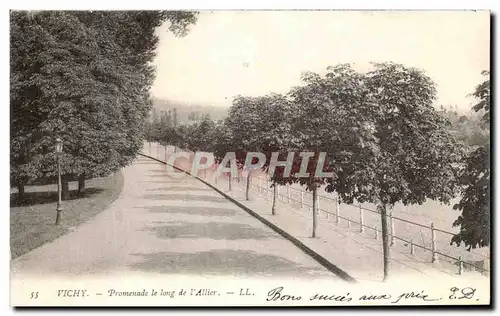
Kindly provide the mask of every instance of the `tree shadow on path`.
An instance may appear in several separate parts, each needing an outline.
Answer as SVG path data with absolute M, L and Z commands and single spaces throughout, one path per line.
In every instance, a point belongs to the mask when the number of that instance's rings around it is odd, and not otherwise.
M 217 207 L 212 207 L 190 206 L 152 206 L 145 209 L 150 212 L 157 213 L 180 213 L 189 215 L 206 216 L 230 217 L 236 215 L 236 210 L 232 209 Z
M 145 228 L 145 230 L 154 232 L 158 238 L 166 239 L 185 238 L 208 238 L 217 240 L 260 239 L 269 239 L 282 238 L 276 233 L 248 225 L 248 224 L 216 222 L 205 222 L 201 223 L 181 221 L 174 221 L 170 222 L 167 222 L 168 225 Z
M 266 254 L 261 254 L 253 251 L 243 250 L 211 250 L 202 252 L 192 253 L 166 252 L 152 253 L 139 253 L 134 255 L 142 257 L 144 261 L 131 265 L 130 269 L 146 272 L 152 272 L 168 274 L 216 275 L 253 276 L 275 276 L 279 275 L 300 276 L 333 276 L 329 271 L 319 267 L 308 267 L 300 265 L 294 262 L 278 256 Z
M 216 202 L 220 203 L 227 202 L 227 200 L 221 197 L 212 196 L 208 195 L 202 195 L 180 194 L 147 194 L 141 197 L 145 199 L 156 200 L 172 200 L 191 201 L 212 202 Z M 186 189 L 187 192 L 190 189 Z
M 215 192 L 211 189 L 207 188 L 194 188 L 186 186 L 185 187 L 177 186 L 179 187 L 174 187 L 168 186 L 170 187 L 164 187 L 151 189 L 147 189 L 144 191 L 153 192 L 163 191 L 170 192 L 175 192 L 179 191 L 182 192 L 186 192 L 187 190 L 192 191 Z

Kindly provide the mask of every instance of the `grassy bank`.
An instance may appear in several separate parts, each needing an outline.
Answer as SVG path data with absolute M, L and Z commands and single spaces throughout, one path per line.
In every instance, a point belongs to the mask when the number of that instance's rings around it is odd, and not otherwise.
M 64 201 L 60 226 L 55 226 L 56 208 L 58 194 L 56 185 L 32 186 L 26 186 L 25 199 L 22 203 L 17 202 L 17 192 L 11 190 L 10 227 L 10 242 L 12 259 L 22 255 L 71 231 L 71 228 L 87 221 L 109 206 L 119 195 L 123 187 L 123 174 L 119 172 L 104 178 L 97 178 L 86 181 L 86 188 L 82 195 L 78 196 L 77 191 L 77 182 L 71 182 L 69 187 L 70 191 L 69 199 Z

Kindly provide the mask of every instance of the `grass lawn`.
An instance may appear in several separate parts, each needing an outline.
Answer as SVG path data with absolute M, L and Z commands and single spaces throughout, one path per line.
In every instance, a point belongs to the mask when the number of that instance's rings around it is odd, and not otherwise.
M 121 171 L 104 178 L 97 178 L 86 181 L 86 188 L 81 197 L 77 193 L 77 182 L 70 182 L 69 186 L 70 192 L 69 199 L 62 202 L 61 225 L 55 226 L 57 198 L 58 200 L 57 185 L 26 186 L 25 191 L 26 199 L 21 203 L 17 203 L 17 193 L 15 189 L 11 190 L 10 227 L 10 242 L 12 259 L 22 255 L 71 231 L 71 228 L 85 222 L 109 206 L 119 195 L 123 187 L 123 176 Z

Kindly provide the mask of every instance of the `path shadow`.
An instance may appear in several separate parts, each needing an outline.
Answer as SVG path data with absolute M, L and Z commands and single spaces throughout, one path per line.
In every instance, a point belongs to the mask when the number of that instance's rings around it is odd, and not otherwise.
M 166 191 L 175 191 L 186 192 L 187 190 L 192 191 L 198 191 L 211 192 L 214 190 L 207 188 L 194 188 L 189 186 L 181 187 L 182 186 L 176 187 L 172 187 L 168 186 L 170 187 L 165 187 L 150 189 L 148 189 L 144 190 L 149 192 Z
M 161 174 L 143 174 L 149 178 L 165 178 L 169 177 L 170 178 L 174 178 L 166 172 L 162 172 Z M 150 169 L 149 171 L 151 171 Z
M 145 199 L 158 200 L 174 200 L 191 201 L 214 202 L 218 203 L 227 202 L 224 198 L 220 197 L 205 195 L 178 194 L 147 194 L 141 197 Z M 190 189 L 186 189 L 187 192 Z
M 171 222 L 167 222 L 167 225 L 146 228 L 145 230 L 154 232 L 158 238 L 168 239 L 183 238 L 207 238 L 219 240 L 256 239 L 263 239 L 280 238 L 279 235 L 273 232 L 245 224 L 236 223 L 210 222 L 199 223 L 182 221 L 173 221 Z
M 166 174 L 166 171 L 163 169 L 159 170 L 148 170 L 148 172 L 153 173 L 154 176 L 156 173 Z
M 134 164 L 138 164 L 151 165 L 157 165 L 161 164 L 160 162 L 149 160 L 137 160 L 139 161 L 135 161 Z
M 39 191 L 37 192 L 25 192 L 22 199 L 20 200 L 17 193 L 10 193 L 10 207 L 25 206 L 30 206 L 40 204 L 54 203 L 58 201 L 58 191 Z M 78 190 L 69 190 L 67 199 L 63 199 L 63 201 L 81 199 L 91 197 L 105 190 L 102 188 L 86 188 L 82 193 L 78 194 Z
M 275 276 L 279 275 L 300 276 L 327 276 L 331 274 L 324 269 L 320 268 L 302 266 L 294 262 L 278 256 L 258 253 L 253 251 L 243 250 L 212 250 L 203 252 L 191 253 L 168 252 L 148 253 L 139 253 L 134 255 L 142 257 L 144 261 L 130 265 L 130 268 L 137 271 L 170 274 L 214 275 L 255 276 Z
M 173 183 L 188 183 L 188 181 L 184 179 L 180 179 L 170 178 L 165 177 L 165 180 L 150 180 L 140 181 L 140 183 L 152 183 L 163 184 L 167 184 L 169 185 Z
M 214 207 L 186 206 L 155 206 L 146 208 L 147 211 L 155 213 L 179 213 L 191 215 L 212 216 L 221 216 L 230 217 L 235 215 L 236 211 L 231 209 L 222 208 Z

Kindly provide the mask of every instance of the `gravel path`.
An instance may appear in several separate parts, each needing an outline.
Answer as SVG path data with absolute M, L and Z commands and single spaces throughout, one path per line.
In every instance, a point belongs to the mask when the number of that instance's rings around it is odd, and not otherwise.
M 11 261 L 11 269 L 13 276 L 57 274 L 62 275 L 101 275 L 132 272 L 178 275 L 231 276 L 274 278 L 278 277 L 339 279 L 296 247 L 263 224 L 200 182 L 188 176 L 178 179 L 167 176 L 162 165 L 145 158 L 140 158 L 123 170 L 125 184 L 120 197 L 106 210 L 87 222 L 75 228 L 73 232 Z

